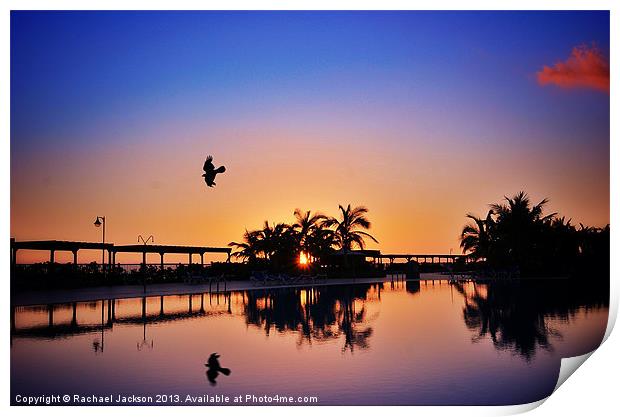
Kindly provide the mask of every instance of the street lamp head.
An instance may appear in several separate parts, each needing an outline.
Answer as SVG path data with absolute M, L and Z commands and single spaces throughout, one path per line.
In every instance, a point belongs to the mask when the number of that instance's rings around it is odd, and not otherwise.
M 100 227 L 102 223 L 101 222 L 99 217 L 97 217 L 95 223 L 94 221 L 94 226 L 96 227 Z

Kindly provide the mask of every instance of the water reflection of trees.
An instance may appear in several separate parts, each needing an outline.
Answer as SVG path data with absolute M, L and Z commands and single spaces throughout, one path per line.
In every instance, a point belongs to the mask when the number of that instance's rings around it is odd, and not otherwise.
M 298 344 L 327 341 L 344 337 L 343 352 L 348 350 L 352 352 L 356 349 L 367 349 L 373 330 L 369 323 L 373 318 L 368 316 L 366 304 L 374 289 L 378 291 L 381 284 L 374 285 L 334 286 L 315 288 L 294 288 L 248 291 L 245 312 L 247 323 L 262 327 L 268 336 L 273 328 L 279 332 L 299 332 Z
M 489 337 L 497 350 L 509 350 L 524 357 L 528 361 L 533 358 L 537 349 L 553 350 L 552 339 L 561 339 L 562 335 L 550 325 L 552 320 L 570 321 L 581 307 L 587 310 L 608 307 L 609 295 L 609 285 L 594 285 L 579 283 L 575 280 L 547 280 L 547 281 L 493 282 L 483 285 L 473 285 L 472 289 L 456 283 L 455 288 L 464 295 L 465 303 L 463 310 L 463 316 L 466 326 L 476 333 L 471 340 L 476 342 Z

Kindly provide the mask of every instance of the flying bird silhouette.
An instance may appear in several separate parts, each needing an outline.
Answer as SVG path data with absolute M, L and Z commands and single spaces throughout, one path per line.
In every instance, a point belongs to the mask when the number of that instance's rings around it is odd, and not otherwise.
M 226 169 L 223 165 L 216 169 L 212 162 L 213 158 L 211 155 L 207 156 L 207 157 L 203 166 L 203 170 L 206 172 L 201 176 L 205 178 L 204 179 L 207 186 L 212 187 L 217 184 L 214 181 L 215 177 L 218 173 L 222 173 L 226 171 Z
M 208 379 L 211 384 L 214 385 L 216 384 L 216 379 L 220 373 L 221 373 L 227 376 L 231 373 L 230 369 L 221 367 L 218 359 L 219 355 L 216 353 L 212 353 L 209 358 L 207 363 L 204 365 L 209 368 L 206 374 Z

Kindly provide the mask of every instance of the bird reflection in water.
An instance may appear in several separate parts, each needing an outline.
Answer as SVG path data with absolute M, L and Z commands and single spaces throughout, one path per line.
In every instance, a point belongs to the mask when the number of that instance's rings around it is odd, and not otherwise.
M 218 358 L 221 356 L 216 353 L 212 353 L 209 358 L 207 363 L 205 365 L 208 369 L 206 373 L 207 378 L 211 385 L 216 385 L 216 379 L 219 375 L 221 373 L 227 376 L 231 373 L 230 369 L 221 367 Z

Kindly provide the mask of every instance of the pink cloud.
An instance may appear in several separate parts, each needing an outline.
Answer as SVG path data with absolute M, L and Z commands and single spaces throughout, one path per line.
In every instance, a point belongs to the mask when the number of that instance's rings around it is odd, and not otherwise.
M 610 74 L 609 63 L 607 59 L 596 46 L 589 47 L 585 45 L 573 47 L 571 55 L 566 61 L 556 63 L 553 67 L 544 66 L 542 70 L 536 73 L 538 82 L 542 87 L 549 84 L 554 84 L 559 87 L 568 89 L 575 88 L 589 88 L 607 92 L 609 93 L 610 87 Z

